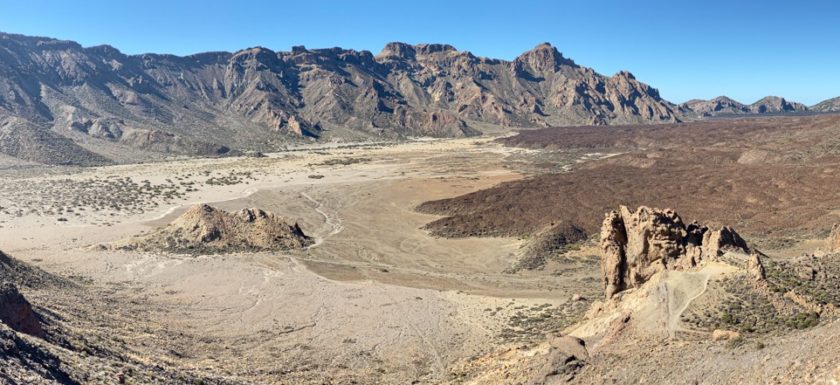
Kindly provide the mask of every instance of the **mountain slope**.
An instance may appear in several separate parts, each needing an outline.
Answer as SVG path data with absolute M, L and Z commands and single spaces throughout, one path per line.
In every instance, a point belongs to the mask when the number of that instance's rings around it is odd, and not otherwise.
M 346 140 L 414 136 L 465 136 L 477 134 L 476 123 L 506 126 L 535 126 L 679 121 L 681 109 L 662 99 L 657 90 L 635 79 L 628 71 L 607 77 L 575 63 L 546 42 L 510 61 L 478 57 L 448 45 L 389 43 L 379 54 L 338 48 L 312 50 L 296 46 L 288 53 L 257 47 L 234 52 L 210 52 L 182 57 L 156 54 L 126 55 L 111 46 L 83 47 L 75 42 L 0 33 L 0 116 L 7 132 L 25 132 L 33 144 L 27 147 L 0 142 L 0 152 L 20 158 L 45 163 L 94 164 L 122 160 L 120 153 L 142 158 L 154 154 L 218 155 L 237 150 L 271 150 L 291 141 L 313 138 Z M 55 160 L 47 152 L 63 154 Z M 80 160 L 68 155 L 77 152 Z
M 813 106 L 809 107 L 809 110 L 817 112 L 840 112 L 840 97 L 834 97 L 836 98 L 829 99 L 821 102 Z
M 756 113 L 774 113 L 797 112 L 803 112 L 809 110 L 803 103 L 792 102 L 788 101 L 781 97 L 775 96 L 767 96 L 757 101 L 749 106 L 751 112 Z
M 682 104 L 681 107 L 692 114 L 701 117 L 707 117 L 720 115 L 782 113 L 803 112 L 810 110 L 803 103 L 791 102 L 781 97 L 775 96 L 768 96 L 761 99 L 750 105 L 746 105 L 725 96 L 720 96 L 709 100 L 693 99 Z
M 749 107 L 743 104 L 725 96 L 720 96 L 710 100 L 706 100 L 694 99 L 686 102 L 682 106 L 702 116 L 711 116 L 719 114 L 737 114 L 750 112 Z

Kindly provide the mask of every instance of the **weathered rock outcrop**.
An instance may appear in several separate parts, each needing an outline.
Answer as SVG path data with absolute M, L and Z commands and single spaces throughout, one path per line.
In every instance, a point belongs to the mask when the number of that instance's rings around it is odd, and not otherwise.
M 834 225 L 830 234 L 826 241 L 826 251 L 831 252 L 840 252 L 840 225 Z
M 44 337 L 44 332 L 38 318 L 31 305 L 18 290 L 16 286 L 9 282 L 5 282 L 0 285 L 0 321 L 16 331 L 39 337 Z
M 116 247 L 126 249 L 160 250 L 183 253 L 253 251 L 301 249 L 313 243 L 312 239 L 305 235 L 297 223 L 289 224 L 281 217 L 254 207 L 235 212 L 227 212 L 204 204 L 192 207 L 169 225 L 150 234 L 134 238 Z
M 633 213 L 626 206 L 621 206 L 619 211 L 607 213 L 601 228 L 602 269 L 606 297 L 610 298 L 617 293 L 627 289 L 640 286 L 653 275 L 663 270 L 675 270 L 693 267 L 706 259 L 719 257 L 729 248 L 745 252 L 749 251 L 747 244 L 734 230 L 728 227 L 713 230 L 695 223 L 685 224 L 675 211 L 668 209 L 663 210 L 641 206 Z

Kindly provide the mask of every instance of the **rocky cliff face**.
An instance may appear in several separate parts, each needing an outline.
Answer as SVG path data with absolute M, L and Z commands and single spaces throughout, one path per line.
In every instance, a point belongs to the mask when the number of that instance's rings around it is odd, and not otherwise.
M 390 43 L 378 54 L 339 48 L 321 49 L 294 47 L 287 53 L 256 47 L 232 53 L 212 52 L 182 57 L 154 54 L 126 55 L 111 46 L 83 47 L 74 42 L 0 33 L 0 152 L 35 162 L 83 164 L 109 161 L 98 153 L 126 153 L 115 149 L 129 149 L 138 156 L 148 153 L 222 154 L 234 149 L 266 150 L 301 138 L 328 138 L 349 139 L 412 136 L 461 136 L 477 134 L 476 123 L 510 126 L 534 126 L 678 121 L 682 110 L 662 99 L 657 90 L 635 79 L 628 71 L 608 77 L 573 62 L 546 42 L 510 61 L 478 57 L 448 45 Z M 43 154 L 51 143 L 57 143 L 56 160 Z M 20 144 L 9 137 L 25 136 L 29 142 Z
M 676 270 L 693 267 L 705 260 L 723 255 L 726 249 L 733 249 L 749 253 L 747 243 L 732 229 L 728 227 L 713 230 L 695 223 L 685 224 L 677 213 L 669 209 L 663 210 L 641 206 L 635 212 L 621 205 L 620 210 L 607 213 L 601 229 L 602 269 L 606 298 L 610 298 L 617 293 L 627 289 L 640 286 L 658 272 L 665 270 Z

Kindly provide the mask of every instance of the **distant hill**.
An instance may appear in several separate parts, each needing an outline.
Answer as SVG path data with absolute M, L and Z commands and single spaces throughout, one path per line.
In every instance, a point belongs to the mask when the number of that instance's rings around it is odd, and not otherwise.
M 803 112 L 809 110 L 804 104 L 795 102 L 790 102 L 781 97 L 775 96 L 767 96 L 750 105 L 750 111 L 754 113 L 773 113 L 796 112 Z
M 142 159 L 162 154 L 219 155 L 244 150 L 273 150 L 293 140 L 348 140 L 418 136 L 457 137 L 477 134 L 482 125 L 517 127 L 590 124 L 596 125 L 679 121 L 682 109 L 662 99 L 656 89 L 635 79 L 628 71 L 607 77 L 573 62 L 548 43 L 542 44 L 510 61 L 479 57 L 445 44 L 388 43 L 379 54 L 342 48 L 310 49 L 300 46 L 285 53 L 258 47 L 234 52 L 208 52 L 183 57 L 159 54 L 127 55 L 110 46 L 83 47 L 72 41 L 0 33 L 0 152 L 20 159 L 51 164 L 97 164 Z
M 840 112 L 840 97 L 834 97 L 836 98 L 829 99 L 821 102 L 813 106 L 809 107 L 809 110 L 817 112 Z
M 750 111 L 748 106 L 729 98 L 725 96 L 720 96 L 710 100 L 692 99 L 681 106 L 700 115 L 705 116 L 709 116 L 719 114 L 734 114 L 747 113 Z
M 722 115 L 741 114 L 787 113 L 800 112 L 804 112 L 810 110 L 803 103 L 791 102 L 781 97 L 775 96 L 768 96 L 761 99 L 750 105 L 746 105 L 725 96 L 720 96 L 710 100 L 693 99 L 682 104 L 681 107 L 688 111 L 693 115 L 701 117 L 705 117 Z

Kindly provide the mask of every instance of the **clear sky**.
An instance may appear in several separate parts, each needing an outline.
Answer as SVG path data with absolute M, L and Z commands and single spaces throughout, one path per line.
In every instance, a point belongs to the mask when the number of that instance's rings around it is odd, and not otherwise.
M 106 43 L 131 54 L 147 52 L 185 54 L 211 50 L 233 51 L 257 45 L 284 51 L 297 44 L 313 48 L 340 46 L 377 52 L 389 41 L 448 43 L 481 56 L 510 59 L 542 42 L 550 42 L 567 56 L 608 76 L 622 69 L 631 70 L 637 78 L 658 88 L 665 98 L 677 103 L 692 98 L 709 98 L 724 94 L 748 104 L 770 93 L 809 104 L 840 95 L 840 0 L 757 1 L 719 0 L 634 0 L 540 1 L 527 0 L 443 1 L 326 0 L 278 1 L 95 0 L 81 1 L 58 0 L 0 0 L 0 31 L 75 40 L 86 46 Z

